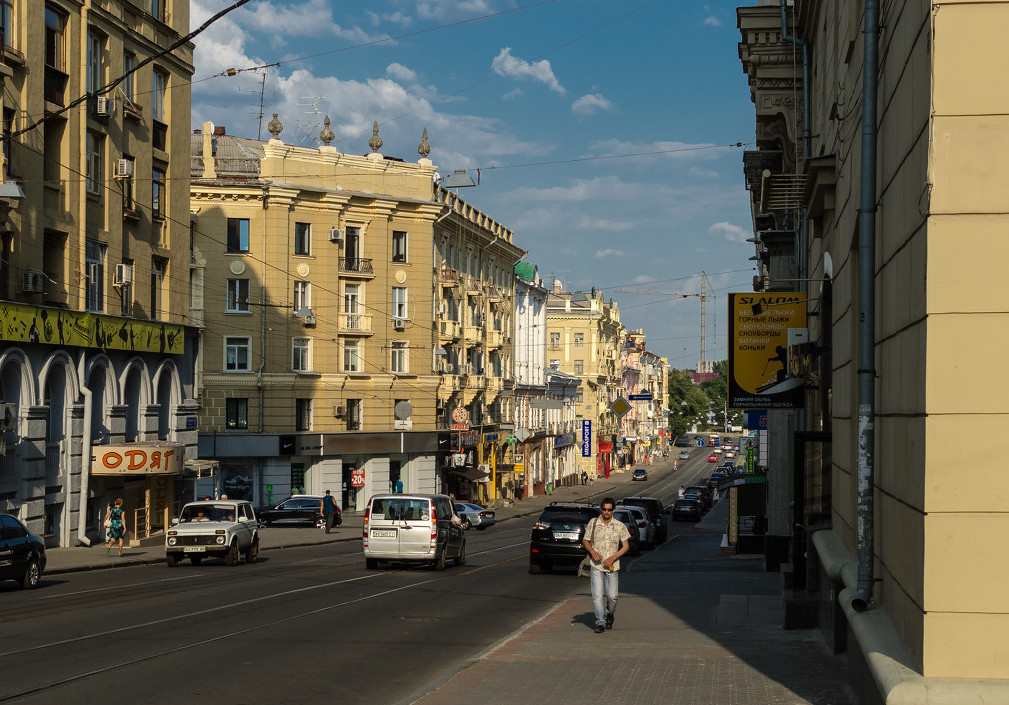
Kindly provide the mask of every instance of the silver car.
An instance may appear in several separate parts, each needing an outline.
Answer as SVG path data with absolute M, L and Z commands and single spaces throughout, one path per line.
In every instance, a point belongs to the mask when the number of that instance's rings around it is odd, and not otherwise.
M 480 530 L 483 530 L 490 526 L 493 526 L 496 522 L 495 512 L 473 503 L 455 503 L 454 508 L 456 515 L 460 517 L 462 528 L 467 529 L 474 527 Z
M 238 563 L 240 554 L 244 554 L 247 562 L 251 563 L 257 560 L 260 548 L 259 533 L 259 523 L 250 502 L 239 500 L 209 500 L 186 504 L 165 535 L 166 564 L 173 568 L 181 560 L 188 557 L 193 565 L 199 565 L 206 556 L 223 558 L 226 564 L 232 566 Z
M 644 548 L 649 549 L 655 547 L 655 533 L 656 529 L 653 523 L 649 520 L 645 510 L 640 507 L 634 506 L 617 506 L 615 510 L 623 510 L 629 512 L 634 518 L 639 534 L 640 545 Z

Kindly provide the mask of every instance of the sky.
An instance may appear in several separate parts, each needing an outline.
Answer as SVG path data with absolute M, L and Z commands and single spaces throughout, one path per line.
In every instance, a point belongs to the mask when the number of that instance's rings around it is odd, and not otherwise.
M 336 136 L 333 145 L 342 152 L 366 154 L 374 120 L 379 123 L 383 154 L 415 162 L 423 128 L 427 128 L 432 160 L 442 175 L 464 168 L 480 183 L 459 196 L 510 229 L 548 286 L 558 279 L 568 291 L 597 289 L 618 303 L 623 325 L 646 332 L 646 348 L 681 369 L 694 369 L 700 356 L 701 278 L 706 273 L 706 359 L 726 358 L 727 292 L 752 291 L 753 268 L 749 203 L 742 172 L 743 149 L 753 149 L 754 111 L 737 52 L 736 6 L 747 1 L 705 3 L 685 0 L 371 0 L 365 4 L 331 0 L 254 0 L 215 22 L 196 39 L 192 116 L 194 129 L 209 121 L 241 137 L 268 139 L 267 124 L 275 111 L 284 125 L 282 141 L 313 147 L 326 115 Z M 191 27 L 195 29 L 235 0 L 191 0 Z M 659 293 L 628 293 L 618 289 L 636 289 Z

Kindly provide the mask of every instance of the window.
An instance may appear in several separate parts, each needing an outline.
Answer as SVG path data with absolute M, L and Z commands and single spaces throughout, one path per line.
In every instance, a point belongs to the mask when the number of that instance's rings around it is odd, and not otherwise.
M 392 262 L 407 262 L 407 233 L 400 231 L 393 231 L 392 244 Z
M 45 65 L 61 72 L 65 71 L 65 47 L 64 32 L 66 19 L 64 15 L 52 8 L 47 7 L 45 11 Z
M 550 348 L 560 348 L 560 333 L 556 332 L 552 332 L 550 335 Z
M 408 318 L 407 295 L 407 288 L 403 287 L 392 287 L 392 303 L 391 314 L 393 318 L 404 319 Z
M 227 225 L 227 252 L 249 252 L 249 219 L 228 218 Z
M 159 257 L 152 257 L 151 266 L 150 318 L 152 320 L 161 320 L 163 301 L 163 288 L 167 265 L 167 259 Z
M 227 280 L 227 301 L 226 312 L 247 312 L 250 310 L 249 306 L 250 286 L 249 279 L 241 278 L 233 278 Z
M 4 176 L 12 175 L 16 173 L 12 164 L 12 139 L 10 135 L 15 128 L 15 123 L 16 111 L 10 108 L 4 108 L 3 113 L 3 140 Z
M 299 372 L 306 372 L 311 369 L 310 350 L 310 339 L 304 338 L 294 338 L 292 346 L 292 370 Z
M 118 286 L 121 303 L 121 316 L 133 316 L 132 306 L 133 300 L 133 286 L 132 281 L 125 281 Z M 127 265 L 132 270 L 134 264 L 133 260 L 124 260 L 123 264 Z
M 156 220 L 163 220 L 165 217 L 164 208 L 166 197 L 165 169 L 160 166 L 155 166 L 152 171 L 152 218 Z
M 401 373 L 405 373 L 408 371 L 407 366 L 407 342 L 393 342 L 391 346 L 391 368 L 392 372 Z
M 243 430 L 248 428 L 248 398 L 228 398 L 226 401 L 226 428 L 233 430 Z
M 348 340 L 344 342 L 344 353 L 343 362 L 344 372 L 360 372 L 360 350 L 359 341 L 353 340 Z
M 162 22 L 167 22 L 167 4 L 168 0 L 151 0 L 151 14 L 157 19 Z
M 90 93 L 94 94 L 103 86 L 102 65 L 102 39 L 95 33 L 89 32 L 87 38 L 87 59 L 86 90 Z
M 579 388 L 576 391 L 575 399 L 576 403 L 582 403 L 584 400 L 584 396 L 583 389 Z
M 575 333 L 573 337 L 573 343 L 575 348 L 584 348 L 584 333 Z
M 247 337 L 225 337 L 225 367 L 226 371 L 250 371 L 250 339 Z
M 87 192 L 92 195 L 99 195 L 103 181 L 102 166 L 102 153 L 104 144 L 104 140 L 101 136 L 89 131 L 86 136 L 86 170 L 85 179 Z
M 163 123 L 165 122 L 165 101 L 168 79 L 167 74 L 159 70 L 155 69 L 153 73 L 153 86 L 152 95 L 153 105 L 152 110 L 153 118 Z
M 136 214 L 136 204 L 134 198 L 133 177 L 118 179 L 123 198 L 123 202 L 124 214 Z M 134 173 L 135 161 L 133 157 L 123 153 L 122 160 L 130 163 L 129 173 Z
M 86 240 L 86 273 L 85 277 L 86 297 L 86 310 L 96 312 L 104 312 L 104 270 L 107 246 L 94 240 Z
M 0 33 L 2 37 L 3 46 L 9 48 L 15 49 L 16 27 L 14 23 L 14 11 L 13 0 L 0 0 Z
M 294 244 L 294 253 L 297 255 L 311 255 L 311 225 L 307 223 L 295 223 Z
M 574 367 L 573 371 L 575 375 L 580 375 L 584 373 L 584 360 L 574 360 Z
M 360 430 L 362 427 L 362 399 L 346 399 L 346 421 L 348 430 Z
M 312 398 L 296 398 L 296 431 L 310 431 L 312 418 Z
M 136 54 L 126 51 L 123 57 L 123 70 L 124 78 L 121 86 L 126 99 L 131 103 L 135 103 L 135 76 L 133 72 L 137 64 Z
M 310 282 L 304 281 L 294 281 L 293 304 L 293 310 L 296 315 L 307 315 L 311 307 L 311 287 Z

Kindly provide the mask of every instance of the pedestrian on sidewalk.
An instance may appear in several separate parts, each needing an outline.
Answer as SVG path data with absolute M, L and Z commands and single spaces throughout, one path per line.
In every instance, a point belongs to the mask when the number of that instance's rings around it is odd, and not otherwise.
M 583 470 L 581 474 L 581 483 L 583 486 L 588 484 L 588 474 L 587 472 Z
M 621 522 L 613 519 L 613 512 L 617 502 L 611 497 L 605 497 L 601 503 L 601 515 L 590 520 L 586 528 L 582 544 L 590 557 L 590 581 L 595 620 L 595 633 L 600 633 L 613 627 L 615 609 L 618 598 L 618 573 L 620 569 L 619 558 L 628 551 L 630 534 L 626 526 Z
M 320 503 L 320 513 L 325 517 L 325 533 L 329 534 L 335 522 L 335 518 L 337 509 L 335 498 L 331 495 L 331 491 L 327 489 Z
M 123 541 L 125 533 L 125 526 L 123 518 L 123 502 L 122 498 L 117 498 L 107 512 L 104 521 L 107 522 L 108 529 L 107 536 L 108 540 L 107 555 L 111 555 L 113 543 L 118 539 L 118 556 L 121 557 L 123 549 Z

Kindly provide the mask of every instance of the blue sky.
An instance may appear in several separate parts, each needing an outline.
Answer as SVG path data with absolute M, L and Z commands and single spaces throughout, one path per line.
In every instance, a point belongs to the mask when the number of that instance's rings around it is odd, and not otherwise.
M 617 293 L 616 288 L 700 292 L 700 272 L 705 271 L 715 296 L 707 302 L 707 358 L 725 358 L 727 291 L 751 291 L 750 214 L 742 173 L 742 150 L 753 140 L 754 112 L 737 53 L 736 2 L 690 2 L 681 0 L 376 0 L 360 4 L 329 0 L 255 0 L 220 20 L 196 40 L 192 126 L 210 121 L 244 137 L 269 136 L 265 127 L 274 111 L 281 115 L 284 142 L 310 145 L 328 114 L 339 151 L 365 154 L 373 120 L 379 122 L 383 154 L 415 161 L 422 130 L 428 128 L 432 159 L 443 175 L 457 169 L 479 170 L 480 185 L 460 193 L 465 199 L 507 226 L 546 280 L 559 278 L 569 290 L 596 288 L 618 301 L 625 326 L 645 329 L 648 349 L 669 359 L 672 366 L 693 368 L 699 356 L 699 298 Z M 191 0 L 191 25 L 195 28 L 234 0 Z M 262 133 L 257 115 L 264 72 Z M 234 77 L 219 76 L 230 67 L 239 70 Z

